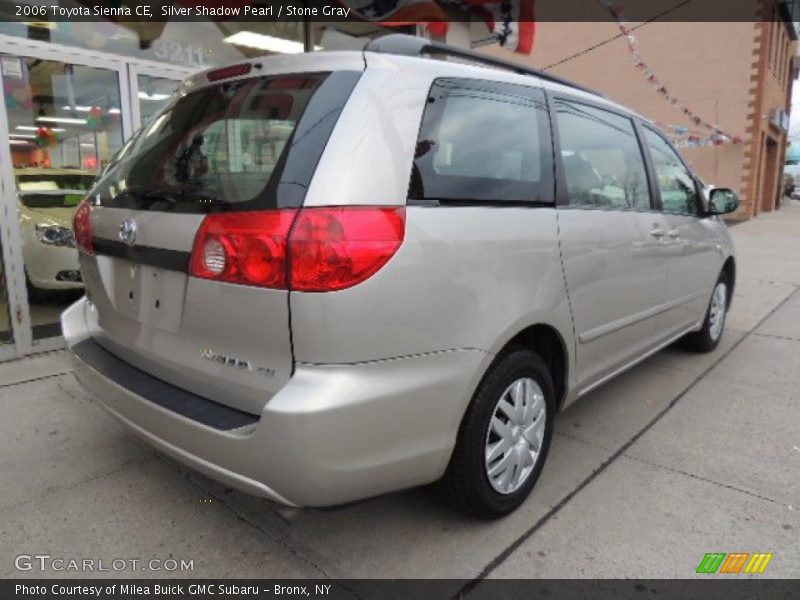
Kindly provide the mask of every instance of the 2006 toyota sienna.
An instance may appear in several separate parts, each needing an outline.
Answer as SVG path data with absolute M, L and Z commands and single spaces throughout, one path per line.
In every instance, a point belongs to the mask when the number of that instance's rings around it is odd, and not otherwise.
M 74 227 L 87 294 L 61 317 L 79 380 L 110 412 L 162 453 L 231 486 L 290 505 L 333 505 L 439 480 L 457 505 L 485 519 L 514 510 L 531 492 L 545 461 L 558 410 L 681 337 L 688 347 L 711 352 L 720 341 L 737 274 L 731 239 L 719 215 L 736 210 L 738 198 L 730 189 L 705 188 L 666 138 L 646 119 L 573 83 L 488 57 L 407 36 L 388 36 L 370 42 L 362 52 L 331 52 L 259 58 L 198 74 L 186 81 L 168 105 L 124 146 L 76 212 Z

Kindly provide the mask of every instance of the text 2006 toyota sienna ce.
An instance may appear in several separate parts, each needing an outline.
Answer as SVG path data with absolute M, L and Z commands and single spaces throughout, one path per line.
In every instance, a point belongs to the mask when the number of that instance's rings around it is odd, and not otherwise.
M 186 81 L 167 107 L 127 143 L 80 206 L 73 222 L 87 294 L 62 315 L 64 335 L 77 363 L 76 376 L 116 417 L 162 453 L 231 486 L 290 505 L 333 505 L 439 480 L 455 504 L 482 517 L 498 517 L 515 509 L 532 490 L 546 459 L 556 411 L 679 338 L 698 351 L 712 351 L 720 341 L 737 271 L 730 237 L 719 215 L 735 210 L 739 200 L 728 188 L 707 190 L 660 132 L 642 117 L 574 84 L 412 37 L 390 36 L 371 42 L 364 51 L 260 58 L 202 73 Z

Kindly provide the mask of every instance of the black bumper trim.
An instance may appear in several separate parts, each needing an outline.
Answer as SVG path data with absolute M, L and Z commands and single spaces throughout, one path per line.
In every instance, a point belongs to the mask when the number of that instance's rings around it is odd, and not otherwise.
M 80 342 L 71 348 L 72 352 L 91 367 L 107 378 L 134 394 L 157 405 L 207 426 L 220 430 L 232 430 L 259 422 L 259 417 L 222 404 L 177 387 L 158 379 L 114 356 L 93 339 L 88 339 Z

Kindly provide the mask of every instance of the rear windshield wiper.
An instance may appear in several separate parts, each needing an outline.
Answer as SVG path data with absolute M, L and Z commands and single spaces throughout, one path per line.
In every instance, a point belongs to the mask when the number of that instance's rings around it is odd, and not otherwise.
M 123 191 L 120 195 L 128 195 L 140 200 L 164 201 L 175 204 L 181 199 L 179 195 L 172 194 L 163 190 L 140 187 L 131 187 Z

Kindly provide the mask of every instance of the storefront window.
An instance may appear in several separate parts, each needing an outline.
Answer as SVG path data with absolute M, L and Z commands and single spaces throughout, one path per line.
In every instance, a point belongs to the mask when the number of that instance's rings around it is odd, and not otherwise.
M 59 316 L 65 307 L 84 292 L 71 228 L 74 209 L 91 186 L 95 177 L 121 146 L 123 141 L 118 72 L 55 61 L 4 55 L 1 59 L 4 101 L 8 117 L 9 147 L 16 187 L 17 213 L 22 241 L 22 252 L 34 339 L 60 335 Z

